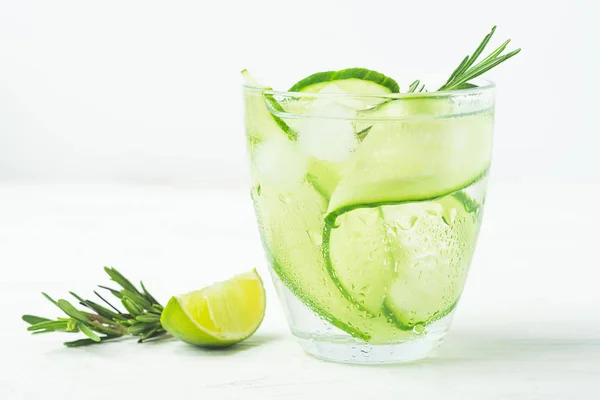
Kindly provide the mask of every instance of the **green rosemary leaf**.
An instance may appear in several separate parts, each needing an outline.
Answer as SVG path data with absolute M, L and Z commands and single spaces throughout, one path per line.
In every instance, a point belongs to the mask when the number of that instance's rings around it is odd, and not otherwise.
M 33 332 L 32 331 L 32 335 L 36 335 L 40 334 L 56 332 L 55 330 L 51 330 L 45 329 L 46 330 L 41 330 Z
M 148 339 L 152 337 L 160 328 L 158 327 L 156 327 L 141 335 L 139 341 L 138 339 L 138 343 L 142 343 L 143 341 Z
M 475 63 L 486 47 L 496 30 L 496 25 L 490 31 L 476 49 L 471 56 L 465 57 L 456 69 L 452 73 L 444 85 L 437 90 L 440 91 L 462 89 L 467 87 L 469 81 L 479 76 L 519 53 L 521 49 L 515 50 L 507 54 L 500 56 L 510 42 L 510 40 L 506 41 L 476 65 Z
M 509 39 L 504 42 L 504 43 L 491 53 L 483 60 L 482 60 L 480 64 L 484 64 L 490 61 L 498 56 L 504 51 L 511 40 Z
M 408 93 L 412 93 L 415 92 L 418 87 L 420 83 L 420 80 L 416 80 L 410 84 L 408 91 Z
M 47 294 L 43 292 L 42 293 L 42 294 L 44 297 L 55 305 L 58 306 L 57 302 Z
M 159 324 L 155 323 L 139 323 L 128 328 L 128 333 L 132 334 L 133 335 L 138 335 L 143 334 L 148 331 L 160 326 Z
M 133 284 L 114 268 L 108 267 L 104 267 L 105 272 L 109 275 L 111 279 L 118 284 L 124 289 L 134 293 L 141 296 L 138 290 Z
M 112 325 L 108 326 L 97 323 L 93 323 L 89 325 L 89 328 L 96 332 L 102 333 L 108 336 L 115 337 L 119 337 L 125 335 L 127 332 L 127 328 L 121 325 Z
M 144 313 L 144 310 L 140 307 L 134 302 L 129 299 L 125 298 L 123 300 L 122 298 L 122 303 L 126 310 L 134 317 L 135 317 Z
M 81 339 L 77 340 L 68 342 L 64 342 L 63 344 L 68 347 L 81 347 L 94 344 L 97 344 L 97 342 L 90 339 Z
M 139 307 L 144 310 L 149 310 L 152 308 L 152 304 L 149 302 L 142 296 L 138 294 L 132 292 L 128 290 L 122 290 L 121 293 L 125 299 L 129 300 L 133 302 Z
M 98 285 L 98 287 L 99 287 L 106 290 L 111 292 L 114 296 L 120 299 L 122 299 L 122 295 L 121 295 L 120 291 L 102 285 Z
M 160 322 L 160 316 L 155 314 L 144 314 L 136 317 L 136 320 L 142 322 L 151 322 L 155 323 Z
M 87 323 L 91 322 L 90 317 L 85 313 L 78 310 L 70 303 L 67 300 L 61 299 L 57 303 L 58 307 L 62 309 L 67 315 L 76 320 L 80 322 Z
M 27 328 L 28 331 L 35 331 L 45 329 L 43 330 L 62 331 L 66 331 L 68 328 L 68 321 L 62 320 L 55 321 L 46 321 L 37 323 L 32 325 Z
M 82 298 L 73 292 L 68 292 L 80 301 L 80 304 L 94 311 L 99 315 L 108 319 L 113 320 L 126 319 L 122 314 L 118 314 L 96 303 Z
M 457 68 L 453 71 L 446 83 L 447 84 L 452 81 L 457 74 L 461 71 L 464 65 L 468 62 L 469 58 L 469 56 L 466 56 L 461 62 Z
M 68 347 L 81 347 L 100 343 L 90 339 L 81 339 L 77 340 L 63 343 L 65 344 L 64 345 Z M 117 337 L 107 336 L 104 336 L 100 337 L 100 342 L 103 342 L 109 340 L 114 339 Z
M 82 333 L 84 333 L 90 339 L 96 342 L 100 342 L 100 337 L 85 325 L 86 324 L 81 323 L 77 325 L 79 326 L 78 327 Z
M 156 304 L 160 304 L 148 291 L 144 285 L 142 281 L 140 281 L 140 285 L 142 289 L 144 297 L 152 304 L 154 305 Z
M 162 305 L 158 304 L 153 304 L 152 306 L 152 310 L 160 315 L 164 309 L 164 307 Z
M 481 54 L 489 42 L 489 41 L 493 35 L 496 29 L 495 25 L 491 30 L 491 32 L 485 36 L 482 42 L 473 53 L 463 67 L 461 72 L 464 71 L 468 70 L 474 63 Z
M 481 75 L 491 69 L 510 58 L 519 53 L 521 49 L 518 49 L 501 57 L 499 57 L 489 62 L 484 65 L 480 65 L 474 68 L 470 71 L 466 73 L 464 77 L 457 81 L 457 85 L 465 83 Z
M 22 318 L 22 320 L 31 325 L 38 324 L 38 323 L 52 321 L 49 319 L 32 315 L 23 315 Z

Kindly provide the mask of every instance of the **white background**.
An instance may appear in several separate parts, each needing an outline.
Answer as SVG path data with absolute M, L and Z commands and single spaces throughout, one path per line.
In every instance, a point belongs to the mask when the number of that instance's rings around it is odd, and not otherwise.
M 432 1 L 416 2 L 394 1 L 227 1 L 58 1 L 2 0 L 0 8 L 0 179 L 150 182 L 181 181 L 215 185 L 244 185 L 247 174 L 243 135 L 240 69 L 247 68 L 268 83 L 285 88 L 314 71 L 360 66 L 376 69 L 394 77 L 404 86 L 417 77 L 417 73 L 450 73 L 463 56 L 471 52 L 495 23 L 499 27 L 491 47 L 511 37 L 513 48 L 523 47 L 522 53 L 487 76 L 498 84 L 494 175 L 496 179 L 517 180 L 561 179 L 585 181 L 600 179 L 600 164 L 596 153 L 600 142 L 596 120 L 599 101 L 598 8 L 596 1 Z
M 81 1 L 0 1 L 0 304 L 4 304 L 0 342 L 0 399 L 106 399 L 109 394 L 138 395 L 144 398 L 299 399 L 329 397 L 362 398 L 376 394 L 381 398 L 508 399 L 596 399 L 600 389 L 600 308 L 598 242 L 600 179 L 599 137 L 596 119 L 599 101 L 598 6 L 594 1 L 326 1 Z M 484 224 L 469 280 L 448 341 L 432 358 L 416 364 L 379 368 L 353 367 L 324 363 L 307 356 L 293 343 L 271 285 L 267 279 L 268 311 L 263 327 L 247 343 L 224 353 L 206 352 L 172 341 L 137 346 L 132 341 L 77 350 L 62 348 L 60 335 L 30 337 L 18 317 L 25 312 L 57 317 L 57 311 L 38 294 L 42 289 L 59 298 L 72 289 L 87 297 L 95 284 L 106 282 L 100 267 L 113 264 L 134 280 L 142 278 L 161 300 L 255 267 L 268 279 L 249 198 L 239 70 L 247 67 L 264 82 L 285 88 L 299 78 L 319 70 L 359 66 L 375 69 L 395 77 L 404 87 L 421 73 L 449 73 L 466 53 L 470 53 L 494 24 L 499 25 L 492 47 L 510 37 L 522 53 L 486 76 L 498 83 L 494 163 Z

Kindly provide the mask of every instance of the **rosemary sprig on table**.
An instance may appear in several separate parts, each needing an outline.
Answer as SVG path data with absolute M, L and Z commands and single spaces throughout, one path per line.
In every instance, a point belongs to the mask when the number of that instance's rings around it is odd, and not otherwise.
M 471 55 L 466 56 L 452 73 L 444 85 L 443 85 L 436 91 L 447 91 L 452 90 L 463 89 L 474 86 L 468 83 L 469 81 L 479 76 L 514 56 L 520 52 L 520 48 L 503 55 L 502 54 L 510 42 L 510 39 L 506 41 L 477 64 L 475 63 L 486 47 L 495 32 L 496 28 L 495 25 Z M 420 81 L 416 79 L 409 87 L 408 92 L 413 93 L 418 90 L 419 93 L 424 90 L 424 84 L 419 88 Z
M 63 311 L 67 317 L 58 318 L 54 320 L 31 315 L 23 315 L 22 319 L 29 324 L 28 330 L 35 334 L 55 332 L 82 333 L 88 338 L 64 343 L 67 347 L 77 347 L 99 343 L 127 335 L 131 335 L 139 337 L 138 343 L 167 334 L 160 324 L 160 317 L 164 308 L 147 290 L 140 281 L 141 291 L 126 278 L 114 268 L 105 267 L 104 269 L 111 279 L 122 288 L 118 290 L 103 286 L 99 286 L 118 299 L 127 312 L 122 312 L 97 292 L 93 291 L 102 302 L 106 303 L 110 308 L 105 307 L 93 301 L 84 299 L 72 292 L 69 293 L 83 306 L 92 311 L 78 309 L 68 301 L 63 299 L 55 300 L 43 292 L 43 296 Z

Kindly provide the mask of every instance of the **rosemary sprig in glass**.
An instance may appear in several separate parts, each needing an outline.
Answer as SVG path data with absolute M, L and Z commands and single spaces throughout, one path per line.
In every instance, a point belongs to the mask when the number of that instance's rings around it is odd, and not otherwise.
M 444 85 L 442 85 L 437 91 L 445 91 L 469 88 L 474 86 L 468 82 L 479 76 L 507 60 L 519 53 L 522 50 L 519 48 L 503 55 L 502 54 L 510 42 L 510 39 L 506 41 L 482 60 L 476 64 L 475 63 L 486 47 L 496 30 L 495 25 L 471 55 L 466 56 L 452 73 Z M 409 86 L 408 93 L 421 92 L 424 90 L 424 84 L 419 87 L 420 81 L 416 80 Z
M 32 315 L 23 315 L 22 319 L 29 324 L 28 330 L 35 334 L 55 332 L 82 333 L 88 338 L 63 343 L 69 347 L 79 347 L 98 343 L 128 335 L 138 336 L 140 342 L 167 334 L 160 324 L 160 317 L 164 308 L 147 290 L 140 281 L 141 291 L 126 278 L 114 268 L 105 267 L 104 269 L 111 279 L 122 288 L 118 290 L 103 286 L 99 286 L 118 299 L 127 312 L 122 312 L 104 297 L 94 290 L 95 295 L 110 308 L 105 307 L 93 301 L 83 299 L 75 293 L 69 292 L 78 302 L 88 310 L 77 309 L 72 303 L 63 299 L 55 300 L 43 292 L 43 296 L 63 311 L 67 317 L 58 318 L 54 320 Z

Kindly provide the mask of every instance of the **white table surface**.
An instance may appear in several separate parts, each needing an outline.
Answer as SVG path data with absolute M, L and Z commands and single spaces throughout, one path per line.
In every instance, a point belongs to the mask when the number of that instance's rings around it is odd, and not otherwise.
M 163 186 L 66 185 L 0 184 L 0 302 L 2 309 L 0 351 L 0 399 L 267 399 L 375 398 L 386 399 L 599 399 L 600 387 L 600 184 L 501 184 L 492 181 L 482 233 L 467 287 L 447 341 L 429 359 L 411 364 L 388 366 L 353 366 L 323 362 L 306 355 L 293 340 L 271 286 L 256 231 L 248 190 L 217 190 Z M 25 312 L 54 317 L 60 314 L 38 294 L 43 290 L 56 297 L 65 297 L 70 289 L 88 298 L 95 284 L 108 283 L 100 267 L 112 264 L 133 279 L 141 278 L 164 303 L 170 295 L 195 289 L 257 266 L 267 283 L 268 299 L 267 317 L 257 334 L 244 343 L 224 351 L 204 351 L 170 339 L 140 345 L 131 340 L 79 349 L 64 348 L 60 342 L 75 338 L 58 334 L 30 336 L 19 316 Z

